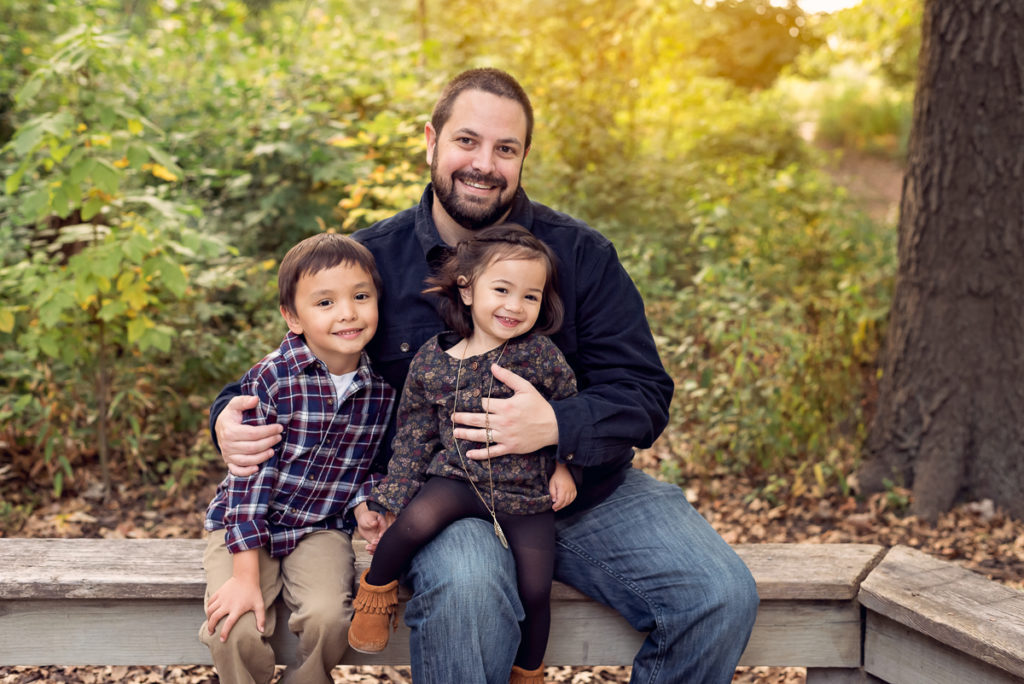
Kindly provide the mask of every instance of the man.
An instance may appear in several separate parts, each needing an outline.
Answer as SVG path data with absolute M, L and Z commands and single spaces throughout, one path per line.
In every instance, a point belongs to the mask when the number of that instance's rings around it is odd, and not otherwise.
M 424 278 L 447 250 L 478 229 L 504 221 L 521 224 L 547 243 L 556 254 L 566 323 L 553 338 L 577 374 L 580 391 L 575 397 L 548 403 L 528 382 L 496 366 L 494 377 L 515 390 L 510 399 L 490 401 L 487 414 L 456 414 L 456 438 L 484 443 L 486 425 L 490 425 L 491 458 L 557 445 L 557 459 L 583 468 L 577 501 L 558 515 L 556 578 L 619 611 L 636 629 L 650 633 L 633 662 L 632 681 L 678 683 L 729 682 L 749 636 L 758 601 L 753 579 L 741 560 L 688 503 L 679 488 L 632 469 L 633 446 L 648 447 L 666 426 L 673 386 L 660 361 L 638 293 L 608 240 L 581 222 L 529 200 L 520 185 L 522 167 L 532 141 L 533 113 L 528 97 L 514 78 L 499 70 L 481 69 L 462 73 L 447 85 L 425 130 L 431 177 L 420 204 L 354 235 L 376 255 L 384 284 L 378 333 L 368 348 L 375 370 L 400 390 L 412 355 L 443 327 L 432 303 L 421 294 Z M 517 646 L 518 622 L 524 616 L 517 596 L 514 564 L 488 523 L 470 518 L 450 526 L 414 558 L 405 581 L 414 591 L 404 616 L 411 630 L 411 656 L 416 682 L 507 683 Z M 210 421 L 226 462 L 238 474 L 270 456 L 277 427 L 241 427 L 240 412 L 252 402 L 229 385 L 214 404 Z M 486 458 L 482 449 L 466 453 L 471 458 Z

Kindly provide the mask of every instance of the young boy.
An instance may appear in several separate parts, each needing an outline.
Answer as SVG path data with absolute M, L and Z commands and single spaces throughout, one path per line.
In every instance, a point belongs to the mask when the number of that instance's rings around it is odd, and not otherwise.
M 372 371 L 363 349 L 376 332 L 381 284 L 373 256 L 365 247 L 345 236 L 324 233 L 301 241 L 285 255 L 278 274 L 280 311 L 290 330 L 278 349 L 253 367 L 242 379 L 243 392 L 259 396 L 259 406 L 245 413 L 246 424 L 282 424 L 285 429 L 272 457 L 255 474 L 244 477 L 229 475 L 220 485 L 207 511 L 205 529 L 210 532 L 203 562 L 207 577 L 206 619 L 199 637 L 209 648 L 222 683 L 271 681 L 276 660 L 267 639 L 276 629 L 272 603 L 280 594 L 292 612 L 288 627 L 299 636 L 298 665 L 288 671 L 288 680 L 307 683 L 332 682 L 330 672 L 344 654 L 352 611 L 354 560 L 350 534 L 356 526 L 366 539 L 376 539 L 382 529 L 383 516 L 369 510 L 365 499 L 379 478 L 366 473 L 383 436 L 395 398 L 394 390 Z

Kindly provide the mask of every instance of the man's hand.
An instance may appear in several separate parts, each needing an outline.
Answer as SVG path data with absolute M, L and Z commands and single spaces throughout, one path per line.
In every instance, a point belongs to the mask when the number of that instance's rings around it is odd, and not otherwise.
M 242 420 L 243 411 L 257 407 L 258 398 L 254 396 L 241 395 L 232 398 L 219 415 L 215 425 L 215 430 L 222 457 L 232 474 L 238 476 L 246 476 L 254 474 L 258 470 L 257 466 L 270 458 L 273 454 L 273 448 L 281 439 L 282 426 L 278 424 L 259 426 L 243 425 Z
M 490 427 L 490 450 L 483 448 L 471 450 L 466 453 L 467 458 L 478 460 L 511 454 L 526 454 L 558 442 L 558 427 L 554 411 L 549 402 L 527 381 L 520 376 L 497 365 L 492 365 L 491 370 L 495 378 L 513 390 L 513 396 L 506 399 L 484 399 L 484 413 L 456 412 L 453 417 L 456 424 L 462 426 L 454 430 L 454 436 L 459 439 L 487 443 L 486 425 Z

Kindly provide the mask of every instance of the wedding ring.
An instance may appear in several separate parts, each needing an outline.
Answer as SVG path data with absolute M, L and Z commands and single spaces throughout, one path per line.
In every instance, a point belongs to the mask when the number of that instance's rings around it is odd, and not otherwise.
M 490 443 L 494 442 L 493 433 L 492 429 L 487 427 L 486 432 L 486 440 L 489 444 Z

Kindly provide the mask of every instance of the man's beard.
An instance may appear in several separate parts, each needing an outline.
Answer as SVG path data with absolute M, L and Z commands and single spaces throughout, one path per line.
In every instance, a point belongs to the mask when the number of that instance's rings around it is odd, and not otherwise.
M 474 231 L 493 225 L 507 213 L 515 197 L 514 190 L 503 202 L 502 195 L 509 185 L 503 177 L 493 176 L 461 170 L 452 173 L 450 177 L 444 178 L 438 172 L 438 156 L 436 150 L 431 165 L 431 180 L 434 194 L 450 217 L 463 228 Z M 460 198 L 454 189 L 456 180 L 494 186 L 499 189 L 498 199 L 491 206 Z

